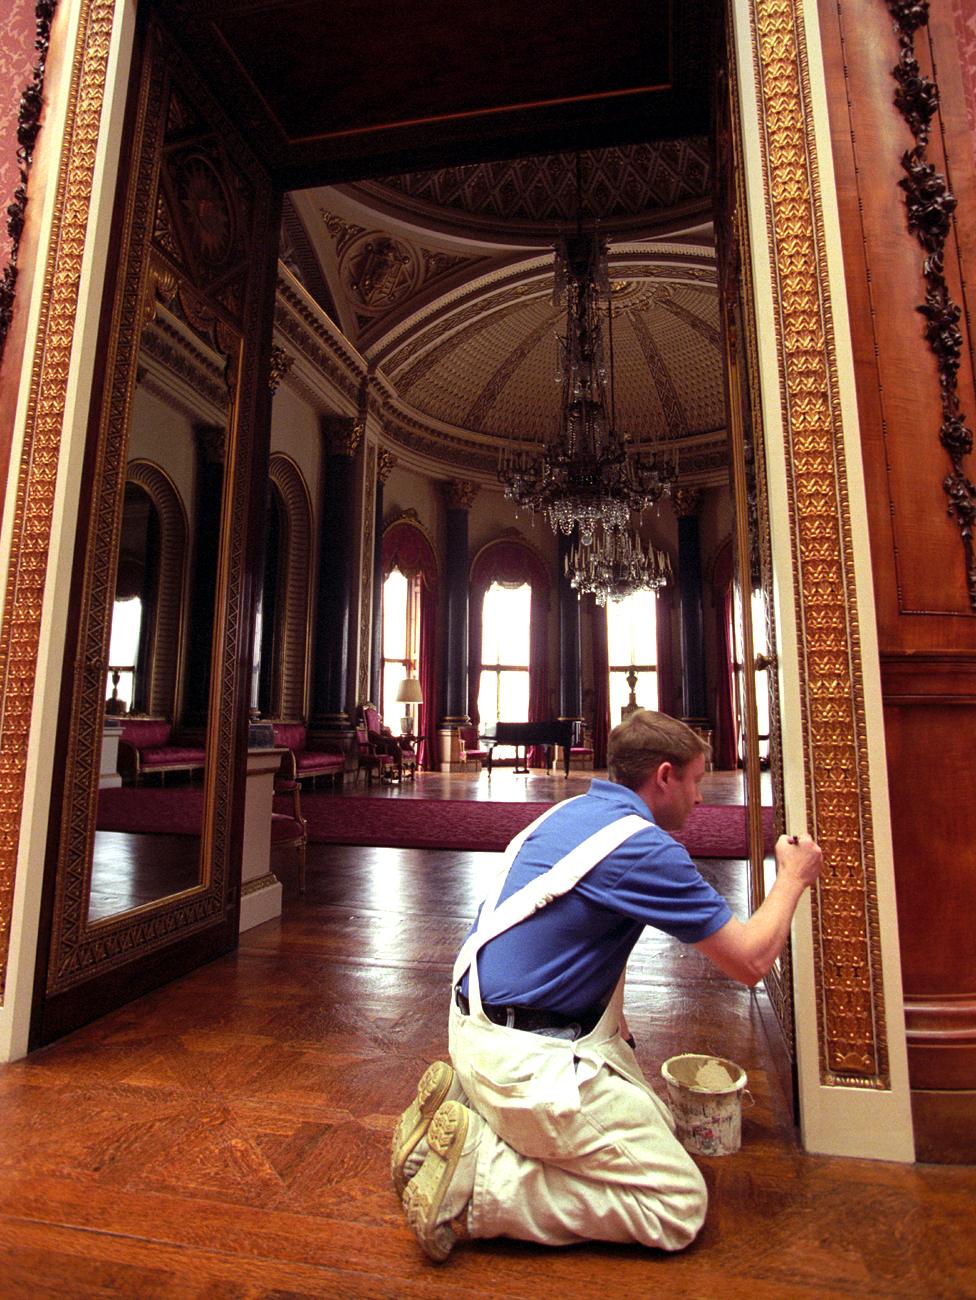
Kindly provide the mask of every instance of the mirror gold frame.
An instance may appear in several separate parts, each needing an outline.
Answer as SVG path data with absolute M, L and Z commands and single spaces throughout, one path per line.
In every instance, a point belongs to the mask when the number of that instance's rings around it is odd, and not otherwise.
M 140 34 L 140 87 L 130 104 L 130 165 L 120 184 L 114 235 L 118 269 L 113 300 L 104 304 L 100 346 L 105 366 L 100 401 L 92 409 L 89 443 L 90 510 L 87 528 L 81 528 L 76 568 L 77 639 L 67 652 L 71 697 L 63 706 L 59 740 L 64 776 L 45 988 L 46 1001 L 217 925 L 236 930 L 252 617 L 249 574 L 254 564 L 254 484 L 267 457 L 267 367 L 275 265 L 277 204 L 270 180 L 165 31 L 150 20 Z M 158 301 L 173 305 L 227 357 L 228 411 L 206 750 L 200 884 L 134 910 L 91 922 L 88 913 L 110 632 L 126 470 L 126 451 L 143 325 L 155 315 Z M 210 185 L 195 210 L 189 176 L 191 159 L 196 159 L 196 184 Z

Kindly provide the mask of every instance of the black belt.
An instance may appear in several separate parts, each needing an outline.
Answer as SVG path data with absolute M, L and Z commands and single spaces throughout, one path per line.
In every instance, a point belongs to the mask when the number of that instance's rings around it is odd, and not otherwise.
M 578 1015 L 570 1015 L 542 1009 L 528 1008 L 510 1005 L 495 1005 L 482 1002 L 482 1009 L 489 1020 L 497 1025 L 513 1027 L 526 1032 L 537 1032 L 548 1029 L 578 1026 L 581 1036 L 590 1033 L 601 1018 L 602 1010 L 591 1010 Z M 470 1015 L 469 1001 L 460 988 L 455 989 L 455 1001 L 464 1015 Z

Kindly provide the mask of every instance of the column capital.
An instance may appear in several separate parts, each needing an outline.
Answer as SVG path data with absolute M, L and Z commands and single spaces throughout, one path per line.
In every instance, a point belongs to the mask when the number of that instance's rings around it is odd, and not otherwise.
M 454 509 L 469 510 L 480 490 L 480 486 L 468 480 L 449 480 L 441 482 L 441 487 L 448 509 Z
M 222 426 L 199 425 L 194 429 L 199 454 L 206 463 L 214 465 L 223 465 L 225 459 L 226 443 L 226 429 Z
M 700 509 L 703 495 L 701 489 L 697 488 L 678 487 L 671 490 L 671 498 L 675 514 L 679 519 L 696 516 Z
M 327 454 L 331 456 L 354 456 L 360 444 L 363 434 L 363 424 L 355 417 L 334 413 L 321 416 L 321 427 Z
M 285 351 L 285 349 L 274 343 L 271 350 L 268 385 L 271 392 L 275 393 L 281 382 L 294 365 L 295 357 Z
M 386 448 L 380 448 L 378 452 L 377 461 L 377 479 L 380 484 L 385 484 L 392 470 L 398 464 L 398 460 L 396 456 Z

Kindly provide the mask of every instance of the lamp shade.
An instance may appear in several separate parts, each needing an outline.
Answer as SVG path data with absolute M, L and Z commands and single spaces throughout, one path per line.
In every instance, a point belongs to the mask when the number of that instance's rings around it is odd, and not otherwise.
M 406 677 L 400 684 L 397 691 L 396 700 L 401 703 L 422 703 L 422 695 L 420 681 L 415 677 Z

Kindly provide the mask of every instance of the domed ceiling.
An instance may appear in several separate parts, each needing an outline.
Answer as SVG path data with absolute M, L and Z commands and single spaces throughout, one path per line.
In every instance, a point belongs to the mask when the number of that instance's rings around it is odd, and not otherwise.
M 557 430 L 560 416 L 559 339 L 565 328 L 565 311 L 553 304 L 553 244 L 581 223 L 606 239 L 612 295 L 604 350 L 614 353 L 612 401 L 618 428 L 636 444 L 679 443 L 702 454 L 713 442 L 724 453 L 725 416 L 716 271 L 711 222 L 711 169 L 707 140 L 692 138 L 451 168 L 293 192 L 284 205 L 282 259 L 339 326 L 390 396 L 394 442 L 397 423 L 426 431 L 425 455 L 441 440 L 445 459 L 457 464 L 459 446 L 469 448 L 468 468 L 494 465 L 501 443 L 539 442 Z

